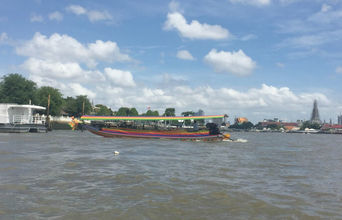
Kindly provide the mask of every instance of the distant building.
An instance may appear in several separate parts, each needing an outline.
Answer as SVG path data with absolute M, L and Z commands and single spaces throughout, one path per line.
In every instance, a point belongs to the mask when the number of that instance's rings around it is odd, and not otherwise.
M 338 129 L 342 129 L 342 125 L 338 125 L 328 124 L 324 124 L 321 128 L 321 130 L 329 130 Z
M 273 119 L 264 119 L 263 122 L 282 122 L 284 121 L 277 119 L 279 118 L 275 118 Z
M 313 108 L 310 121 L 312 123 L 316 123 L 320 124 L 322 123 L 320 119 L 317 105 L 317 100 L 314 100 Z
M 338 125 L 342 125 L 342 115 L 341 113 L 338 117 Z
M 299 124 L 295 122 L 284 122 L 277 120 L 279 121 L 270 120 L 266 121 L 264 120 L 263 122 L 259 122 L 259 124 L 258 124 L 261 128 L 266 129 L 272 127 L 282 127 L 286 130 L 298 130 L 299 128 Z

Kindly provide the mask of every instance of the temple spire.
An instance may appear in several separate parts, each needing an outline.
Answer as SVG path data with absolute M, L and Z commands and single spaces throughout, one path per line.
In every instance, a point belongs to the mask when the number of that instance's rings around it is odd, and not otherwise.
M 314 100 L 313 110 L 312 111 L 311 118 L 310 122 L 312 123 L 316 123 L 321 124 L 321 121 L 319 115 L 317 104 L 317 100 Z

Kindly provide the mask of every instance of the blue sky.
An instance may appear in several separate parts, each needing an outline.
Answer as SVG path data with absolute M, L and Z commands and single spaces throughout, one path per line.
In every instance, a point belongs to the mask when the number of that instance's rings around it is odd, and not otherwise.
M 168 107 L 175 107 L 179 115 L 182 111 L 203 109 L 206 114 L 228 114 L 232 119 L 236 116 L 244 116 L 255 122 L 267 118 L 278 118 L 289 121 L 300 119 L 309 119 L 314 99 L 318 99 L 318 105 L 322 119 L 336 121 L 336 117 L 342 110 L 342 21 L 342 2 L 337 0 L 236 0 L 214 1 L 205 0 L 169 1 L 148 0 L 144 1 L 115 1 L 29 0 L 25 1 L 9 0 L 0 0 L 0 74 L 5 75 L 9 73 L 17 72 L 34 81 L 40 86 L 47 85 L 58 88 L 65 96 L 86 95 L 97 104 L 104 104 L 114 109 L 124 106 L 137 108 L 139 112 L 145 112 L 148 107 L 161 111 Z

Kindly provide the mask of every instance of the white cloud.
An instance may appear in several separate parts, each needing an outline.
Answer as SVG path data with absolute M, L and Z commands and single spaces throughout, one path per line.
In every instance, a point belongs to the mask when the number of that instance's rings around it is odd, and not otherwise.
M 22 67 L 27 70 L 32 74 L 42 76 L 55 78 L 59 78 L 68 79 L 76 77 L 80 77 L 83 75 L 83 71 L 79 64 L 78 63 L 70 62 L 63 63 L 54 61 L 35 59 L 37 58 L 29 58 L 29 59 L 25 61 Z
M 205 56 L 204 61 L 213 67 L 216 72 L 224 72 L 231 73 L 238 76 L 245 76 L 251 74 L 251 73 L 256 67 L 256 63 L 241 50 L 237 51 L 230 52 L 220 51 L 218 53 L 216 49 L 213 49 Z
M 335 71 L 336 73 L 341 74 L 342 74 L 342 66 L 338 66 Z
M 44 20 L 42 16 L 41 15 L 33 14 L 32 14 L 30 18 L 30 21 L 33 22 L 43 22 Z
M 63 16 L 60 12 L 56 11 L 54 12 L 49 14 L 49 18 L 50 20 L 61 21 L 63 20 Z
M 118 62 L 130 61 L 131 59 L 129 55 L 121 53 L 119 47 L 115 42 L 98 40 L 92 43 L 86 45 L 79 42 L 75 39 L 67 35 L 54 34 L 49 37 L 36 32 L 31 40 L 25 42 L 21 45 L 16 47 L 17 54 L 28 57 L 26 61 L 20 66 L 24 71 L 29 73 L 30 79 L 36 81 L 39 86 L 44 85 L 52 86 L 58 88 L 66 95 L 76 95 L 85 94 L 91 97 L 95 97 L 97 86 L 105 82 L 109 82 L 117 87 L 134 87 L 135 85 L 132 74 L 128 71 L 124 71 L 116 69 L 105 68 L 104 73 L 96 69 L 98 63 L 107 62 L 111 63 Z
M 111 15 L 111 14 L 106 11 L 88 10 L 83 7 L 79 5 L 70 5 L 65 9 L 68 11 L 77 15 L 86 15 L 91 23 L 92 22 L 93 22 L 105 20 L 112 20 L 113 18 Z
M 63 94 L 68 96 L 87 95 L 91 99 L 95 99 L 95 104 L 99 103 L 107 105 L 115 110 L 123 106 L 135 107 L 141 112 L 146 111 L 147 105 L 161 113 L 168 107 L 175 107 L 179 115 L 182 111 L 191 110 L 197 111 L 200 107 L 207 114 L 221 114 L 226 113 L 232 116 L 245 116 L 254 121 L 260 120 L 271 115 L 275 117 L 295 119 L 309 118 L 313 100 L 318 99 L 319 107 L 331 105 L 331 101 L 322 93 L 294 93 L 290 88 L 273 86 L 264 84 L 259 88 L 253 88 L 241 91 L 230 88 L 213 88 L 209 86 L 192 87 L 186 86 L 187 82 L 185 78 L 179 75 L 164 74 L 161 80 L 170 85 L 174 82 L 174 86 L 145 86 L 134 81 L 134 74 L 130 71 L 126 71 L 111 67 L 107 67 L 102 70 L 87 68 L 87 62 L 99 63 L 103 66 L 102 62 L 119 61 L 126 61 L 128 56 L 116 57 L 112 54 L 121 54 L 115 42 L 108 42 L 98 41 L 88 44 L 82 44 L 70 36 L 56 34 L 49 37 L 37 33 L 31 40 L 16 48 L 18 54 L 28 57 L 22 65 L 23 69 L 30 74 L 30 78 L 41 85 L 49 85 L 60 89 Z M 241 51 L 233 52 L 217 51 L 212 49 L 204 60 L 219 70 L 231 72 L 238 75 L 250 73 L 256 66 L 255 62 Z M 256 117 L 250 112 L 259 112 Z M 321 115 L 325 115 L 324 111 L 320 111 Z M 113 58 L 108 59 L 107 54 Z
M 210 25 L 205 23 L 201 24 L 197 20 L 193 20 L 188 24 L 186 20 L 182 14 L 178 12 L 171 12 L 173 13 L 168 13 L 167 18 L 167 20 L 164 25 L 164 29 L 167 30 L 177 30 L 181 36 L 186 38 L 193 39 L 210 39 L 214 40 L 227 39 L 230 35 L 229 31 L 219 25 Z
M 284 68 L 285 66 L 285 64 L 280 62 L 277 62 L 276 65 L 281 68 Z
M 132 73 L 128 71 L 118 70 L 120 69 L 105 68 L 104 71 L 107 77 L 109 78 L 110 82 L 114 84 L 114 85 L 128 87 L 133 87 L 136 85 L 133 79 Z
M 304 48 L 310 48 L 315 47 L 329 43 L 330 43 L 342 40 L 342 30 L 331 30 L 333 31 L 328 31 L 317 33 L 307 35 L 303 35 L 285 39 L 277 46 L 281 47 L 285 47 Z
M 334 23 L 338 25 L 340 24 L 340 21 L 342 17 L 342 10 L 333 10 L 331 6 L 324 4 L 323 3 L 321 10 L 308 18 L 308 21 L 311 22 L 318 24 L 323 24 L 325 25 Z
M 104 20 L 111 20 L 112 18 L 112 17 L 108 12 L 104 11 L 98 11 L 92 10 L 87 13 L 87 14 L 90 21 L 93 22 Z
M 66 9 L 66 10 L 75 14 L 78 15 L 86 14 L 87 10 L 81 6 L 77 5 L 69 5 Z
M 177 58 L 185 60 L 193 60 L 195 59 L 189 51 L 185 50 L 181 50 L 177 52 Z
M 77 83 L 69 83 L 68 85 L 70 92 L 68 93 L 73 94 L 76 96 L 79 95 L 87 95 L 88 97 L 88 98 L 92 99 L 96 97 L 96 93 L 95 93 L 88 89 L 82 86 L 81 84 Z
M 2 32 L 0 35 L 0 44 L 4 43 L 8 40 L 8 36 L 6 32 Z
M 172 12 L 179 12 L 181 10 L 180 7 L 179 3 L 176 1 L 172 0 L 169 4 L 169 10 Z
M 161 75 L 156 76 L 158 77 L 152 77 L 156 79 L 157 79 L 157 83 L 158 87 L 163 88 L 168 88 L 183 85 L 187 84 L 188 80 L 187 79 L 184 75 L 178 75 L 166 73 L 165 73 Z
M 24 56 L 33 57 L 38 59 L 54 61 L 61 62 L 80 62 L 85 64 L 91 67 L 95 67 L 98 61 L 115 62 L 119 62 L 130 61 L 131 59 L 129 55 L 121 53 L 119 48 L 115 42 L 110 41 L 104 42 L 100 40 L 96 41 L 95 43 L 91 43 L 87 45 L 82 44 L 75 39 L 67 35 L 61 35 L 56 33 L 48 37 L 39 33 L 36 33 L 33 38 L 33 39 L 16 48 L 17 54 Z
M 88 44 L 88 47 L 90 52 L 95 59 L 99 59 L 104 61 L 113 62 L 121 62 L 130 61 L 132 60 L 129 55 L 121 53 L 119 47 L 118 47 L 116 42 L 108 41 L 104 42 L 100 40 L 98 40 L 94 43 Z
M 308 49 L 316 48 L 327 44 L 334 43 L 342 39 L 341 23 L 342 15 L 342 10 L 333 7 L 327 4 L 323 4 L 318 12 L 304 18 L 286 21 L 278 25 L 281 33 L 285 33 L 286 34 L 290 33 L 292 36 L 283 40 L 278 46 L 283 47 L 290 47 Z
M 269 5 L 271 2 L 271 0 L 230 0 L 230 2 L 235 3 L 239 3 L 252 5 L 261 6 Z
M 209 86 L 202 86 L 194 88 L 187 86 L 176 86 L 168 88 L 156 89 L 145 87 L 136 87 L 133 89 L 113 90 L 113 94 L 115 98 L 112 102 L 114 109 L 123 106 L 133 106 L 141 110 L 145 110 L 147 106 L 160 111 L 160 114 L 167 107 L 175 107 L 178 115 L 181 111 L 192 110 L 196 111 L 200 108 L 204 110 L 206 114 L 222 114 L 226 113 L 231 116 L 246 116 L 253 120 L 262 120 L 263 118 L 272 117 L 289 118 L 293 120 L 309 118 L 311 112 L 313 100 L 317 99 L 320 106 L 326 106 L 332 103 L 323 93 L 302 93 L 296 94 L 287 87 L 276 87 L 264 84 L 259 88 L 252 88 L 246 91 L 240 91 L 229 88 L 221 88 L 215 89 Z M 258 118 L 252 115 L 251 112 L 259 112 Z
M 247 41 L 252 40 L 257 38 L 257 36 L 253 34 L 249 34 L 244 36 L 240 39 L 243 41 Z
M 331 8 L 331 6 L 326 4 L 323 4 L 321 8 L 321 12 L 326 12 L 330 10 Z

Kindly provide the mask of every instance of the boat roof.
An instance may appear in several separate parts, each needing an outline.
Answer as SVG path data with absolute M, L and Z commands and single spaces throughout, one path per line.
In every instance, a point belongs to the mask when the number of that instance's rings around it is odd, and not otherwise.
M 0 105 L 5 106 L 5 108 L 23 108 L 32 109 L 45 110 L 46 108 L 41 106 L 33 105 L 25 104 L 23 105 L 11 103 L 1 103 Z
M 176 116 L 172 117 L 168 116 L 98 116 L 88 115 L 84 115 L 80 117 L 83 120 L 99 120 L 103 121 L 108 120 L 123 120 L 142 121 L 146 121 L 151 120 L 149 121 L 164 120 L 189 120 L 208 119 L 223 118 L 226 116 L 224 115 L 218 115 L 198 116 Z

